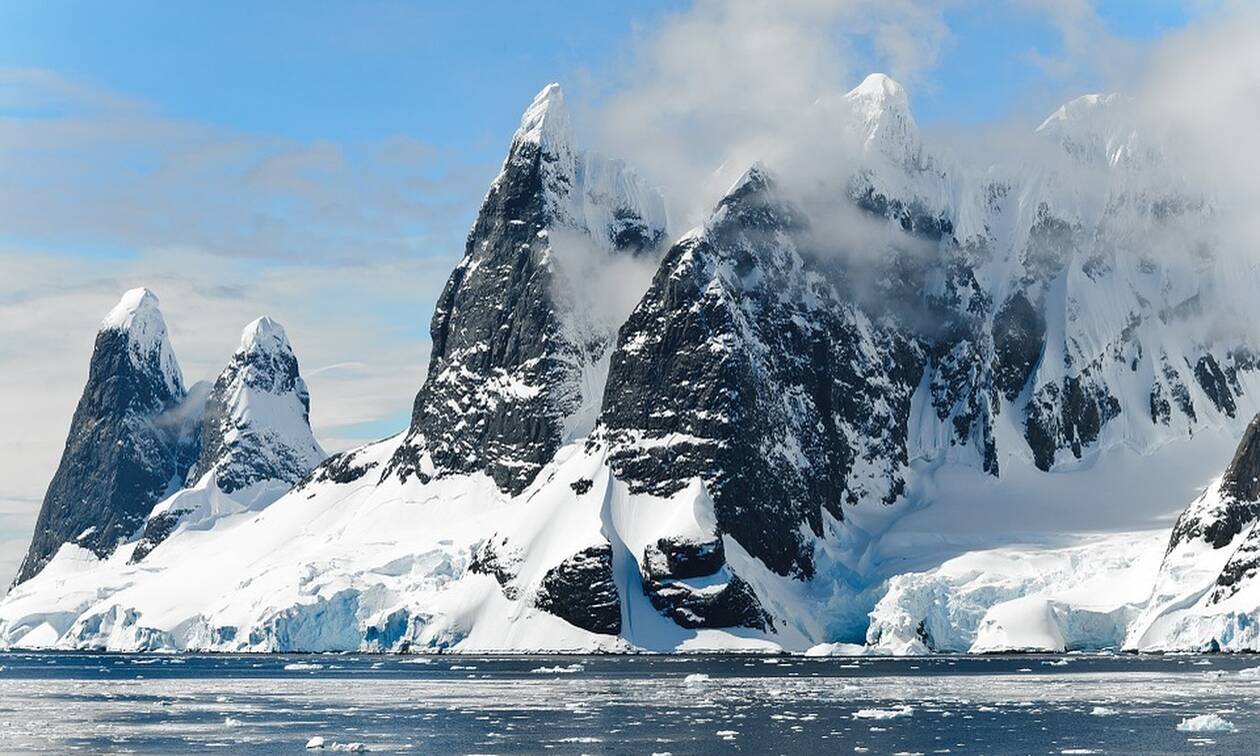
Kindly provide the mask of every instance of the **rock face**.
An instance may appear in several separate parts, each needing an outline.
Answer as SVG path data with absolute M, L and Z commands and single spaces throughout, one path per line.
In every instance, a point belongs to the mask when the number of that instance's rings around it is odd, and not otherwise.
M 207 401 L 201 435 L 201 454 L 189 477 L 191 482 L 213 471 L 218 488 L 229 494 L 263 480 L 283 481 L 291 485 L 299 481 L 327 456 L 312 434 L 309 422 L 310 397 L 296 358 L 283 328 L 271 318 L 263 317 L 245 326 L 239 347 L 228 364 L 218 377 Z
M 75 412 L 63 456 L 42 505 L 31 546 L 16 579 L 19 583 L 33 577 L 65 542 L 73 542 L 102 557 L 112 552 L 119 542 L 133 535 L 155 503 L 180 486 L 193 450 L 193 440 L 185 433 L 187 416 L 180 406 L 186 393 L 155 294 L 143 288 L 129 291 L 103 321 L 95 342 L 87 383 Z
M 489 190 L 468 239 L 465 256 L 453 272 L 437 304 L 431 326 L 432 348 L 428 377 L 416 399 L 408 438 L 384 474 L 427 477 L 483 471 L 504 491 L 515 494 L 528 485 L 572 431 L 572 418 L 595 397 L 584 397 L 584 376 L 606 359 L 613 327 L 591 322 L 561 295 L 558 244 L 576 245 L 578 258 L 602 254 L 643 254 L 651 251 L 664 237 L 664 203 L 619 162 L 580 152 L 573 146 L 560 87 L 551 84 L 539 94 L 524 115 L 501 172 Z
M 771 619 L 763 609 L 750 585 L 727 569 L 724 547 L 721 537 L 706 541 L 682 538 L 663 538 L 649 545 L 644 556 L 644 590 L 653 606 L 680 626 L 688 629 L 742 627 L 764 630 L 771 628 Z
M 583 550 L 565 559 L 545 575 L 535 597 L 536 606 L 584 630 L 605 635 L 618 635 L 622 627 L 620 599 L 612 569 L 612 547 L 605 544 Z
M 310 395 L 299 371 L 298 363 L 282 325 L 264 316 L 245 326 L 238 349 L 216 380 L 206 400 L 200 431 L 200 455 L 187 475 L 188 495 L 176 495 L 156 506 L 147 518 L 141 539 L 131 558 L 138 562 L 167 538 L 179 523 L 202 510 L 201 519 L 231 512 L 234 507 L 207 503 L 201 489 L 212 487 L 246 508 L 260 508 L 300 481 L 327 456 L 313 435 L 309 422 Z
M 108 579 L 82 593 L 96 603 L 58 637 L 207 645 L 220 649 L 386 647 L 399 642 L 617 648 L 704 639 L 697 629 L 741 628 L 728 637 L 812 643 L 837 626 L 856 638 L 857 610 L 901 556 L 895 518 L 980 479 L 985 487 L 1043 480 L 1038 471 L 1101 470 L 1104 452 L 1121 447 L 1143 455 L 1206 432 L 1233 432 L 1259 408 L 1254 340 L 1243 324 L 1260 321 L 1255 270 L 1241 270 L 1213 247 L 1211 200 L 1174 176 L 1160 149 L 1133 132 L 1119 97 L 1085 97 L 1066 105 L 1040 125 L 1027 165 L 963 167 L 920 140 L 905 90 L 886 76 L 873 75 L 847 95 L 820 103 L 812 116 L 853 154 L 821 182 L 801 181 L 798 170 L 753 165 L 691 233 L 667 238 L 663 201 L 625 166 L 576 147 L 558 87 L 548 86 L 529 105 L 434 311 L 430 367 L 404 434 L 326 459 L 309 433 L 307 394 L 282 329 L 267 319 L 254 323 L 206 401 L 187 399 L 164 338 L 156 348 L 141 295 L 101 333 L 89 385 L 24 573 L 29 578 L 59 545 L 74 538 L 101 554 L 145 525 L 126 578 L 177 569 L 178 543 L 213 567 L 215 540 L 187 534 L 264 505 L 256 520 L 213 533 L 256 559 L 215 583 L 214 605 L 182 606 L 178 626 L 151 628 L 137 606 L 159 592 L 138 590 L 107 606 Z M 1253 422 L 1226 477 L 1187 510 L 1173 532 L 1155 613 L 1209 599 L 1228 605 L 1257 570 L 1260 431 Z M 935 583 L 905 580 L 898 609 L 874 641 L 958 651 L 957 618 L 936 613 Z M 51 614 L 38 607 L 1 616 L 0 638 L 27 637 Z M 299 558 L 259 546 L 281 536 L 249 530 L 257 520 L 304 544 Z M 1096 620 L 1113 640 L 1132 606 L 1128 600 Z M 263 562 L 293 571 L 269 584 L 246 571 Z M 595 280 L 628 264 L 647 272 L 605 287 Z M 995 595 L 967 578 L 968 614 Z M 1011 623 L 983 624 L 979 613 L 969 632 L 1009 631 Z M 304 531 L 307 519 L 338 523 L 336 532 Z M 791 616 L 814 600 L 826 618 Z M 169 430 L 196 415 L 197 434 Z M 295 582 L 303 601 L 285 603 Z
M 670 497 L 699 476 L 713 497 L 718 526 L 779 574 L 812 575 L 812 544 L 802 536 L 802 526 L 821 536 L 824 513 L 842 519 L 842 503 L 864 497 L 891 502 L 901 493 L 900 467 L 905 464 L 905 421 L 922 366 L 913 347 L 893 334 L 876 334 L 869 321 L 840 298 L 834 286 L 814 268 L 797 244 L 807 228 L 805 219 L 778 196 L 767 173 L 755 167 L 729 193 L 704 229 L 681 240 L 666 256 L 648 292 L 620 332 L 610 369 L 601 421 L 606 432 L 609 465 L 635 491 Z M 892 375 L 888 383 L 870 378 Z
M 1236 451 L 1220 482 L 1217 496 L 1202 496 L 1181 514 L 1172 530 L 1167 551 L 1171 553 L 1181 545 L 1194 540 L 1204 541 L 1214 549 L 1224 548 L 1260 517 L 1260 414 L 1248 425 Z

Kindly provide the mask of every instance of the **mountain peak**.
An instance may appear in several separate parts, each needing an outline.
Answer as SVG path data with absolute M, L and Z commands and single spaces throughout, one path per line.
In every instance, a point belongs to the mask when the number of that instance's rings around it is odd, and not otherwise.
M 908 106 L 908 98 L 905 90 L 900 83 L 885 74 L 876 72 L 869 75 L 856 87 L 847 94 L 848 99 L 864 99 L 884 103 L 903 106 Z
M 569 142 L 570 121 L 560 85 L 555 82 L 544 87 L 535 97 L 524 113 L 513 139 L 514 143 L 533 143 L 545 148 Z
M 289 344 L 285 330 L 278 322 L 267 316 L 263 316 L 244 326 L 238 351 L 243 353 L 255 351 L 265 351 L 269 352 L 288 348 Z
M 1065 103 L 1057 109 L 1038 126 L 1037 132 L 1061 130 L 1069 124 L 1081 124 L 1086 128 L 1105 125 L 1103 123 L 1122 101 L 1121 96 L 1116 94 L 1103 94 L 1095 93 L 1080 96 Z
M 865 147 L 883 155 L 894 164 L 910 168 L 921 168 L 922 150 L 917 127 L 910 110 L 908 97 L 904 88 L 895 80 L 882 73 L 872 73 L 844 97 L 856 121 L 855 126 Z
M 154 313 L 160 320 L 159 300 L 156 294 L 144 287 L 138 287 L 125 292 L 118 303 L 104 318 L 101 325 L 101 329 L 130 330 L 134 324 L 151 320 Z
M 102 334 L 117 332 L 125 335 L 133 363 L 138 369 L 147 370 L 157 368 L 172 395 L 182 395 L 184 391 L 182 377 L 169 340 L 166 324 L 159 308 L 159 297 L 148 288 L 140 287 L 127 291 L 101 322 L 100 330 Z

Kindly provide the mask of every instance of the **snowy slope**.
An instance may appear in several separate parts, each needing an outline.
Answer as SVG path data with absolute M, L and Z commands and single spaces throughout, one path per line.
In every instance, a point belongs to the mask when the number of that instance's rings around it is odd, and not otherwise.
M 1102 648 L 1249 647 L 1260 553 L 1251 496 L 1211 481 L 1260 404 L 1256 333 L 1260 271 L 1219 250 L 1211 194 L 1182 182 L 1171 149 L 1132 127 L 1124 98 L 1089 95 L 1064 105 L 1031 134 L 1034 147 L 1021 165 L 969 166 L 931 148 L 919 134 L 905 89 L 878 73 L 814 113 L 851 149 L 841 181 L 802 192 L 793 171 L 756 164 L 735 184 L 702 225 L 668 244 L 663 200 L 625 165 L 579 147 L 557 86 L 546 87 L 528 107 L 432 317 L 433 359 L 404 434 L 332 457 L 303 477 L 321 454 L 306 427 L 305 394 L 281 328 L 259 320 L 213 390 L 189 487 L 145 512 L 153 532 L 126 534 L 116 550 L 90 552 L 70 543 L 0 604 L 0 641 L 21 646 L 240 650 L 543 650 L 820 649 L 862 642 L 878 653 Z M 1181 523 L 1165 556 L 1170 518 L 1199 495 Z M 1232 522 L 1227 539 L 1201 538 L 1216 520 Z

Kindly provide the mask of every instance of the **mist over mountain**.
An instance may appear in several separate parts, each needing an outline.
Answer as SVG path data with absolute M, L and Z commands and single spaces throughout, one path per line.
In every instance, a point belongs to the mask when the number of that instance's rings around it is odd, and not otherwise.
M 152 293 L 130 291 L 103 323 L 83 400 L 19 583 L 0 605 L 0 639 L 12 646 L 245 651 L 410 650 L 850 649 L 892 653 L 1010 649 L 1251 647 L 1213 607 L 1250 601 L 1248 549 L 1210 575 L 1213 594 L 1170 634 L 1140 629 L 1161 611 L 1158 596 L 1210 589 L 1170 566 L 1184 544 L 1246 538 L 1256 517 L 1242 471 L 1227 476 L 1221 504 L 1199 502 L 1181 519 L 1158 577 L 1141 534 L 1215 472 L 1260 406 L 1255 265 L 1238 248 L 1237 198 L 1198 175 L 1169 129 L 1149 129 L 1141 98 L 1088 94 L 1063 105 L 1027 134 L 1024 148 L 984 162 L 935 144 L 918 129 L 907 88 L 878 72 L 840 95 L 815 98 L 778 146 L 745 166 L 694 227 L 671 215 L 682 203 L 630 162 L 586 147 L 575 132 L 559 85 L 547 85 L 528 106 L 431 318 L 432 357 L 406 432 L 327 458 L 309 430 L 310 397 L 283 328 L 267 317 L 252 322 L 214 386 L 186 391 Z M 1059 565 L 1028 579 L 1009 572 L 1022 557 Z M 1091 549 L 1078 545 L 1083 532 L 1119 531 Z M 1100 600 L 1091 580 L 1123 586 Z M 1231 470 L 1247 470 L 1246 441 Z

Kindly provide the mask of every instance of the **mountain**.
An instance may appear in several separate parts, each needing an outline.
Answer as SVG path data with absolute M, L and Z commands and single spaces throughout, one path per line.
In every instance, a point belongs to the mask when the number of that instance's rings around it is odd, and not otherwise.
M 1150 599 L 1142 615 L 1130 630 L 1126 645 L 1141 650 L 1254 650 L 1260 647 L 1260 638 L 1252 627 L 1260 598 L 1260 587 L 1255 580 L 1260 562 L 1260 535 L 1254 526 L 1260 519 L 1260 414 L 1251 420 L 1226 471 L 1184 510 L 1173 527 Z
M 206 401 L 200 431 L 200 455 L 186 477 L 190 487 L 162 501 L 149 512 L 138 544 L 130 557 L 134 563 L 143 559 L 178 527 L 207 527 L 216 517 L 265 506 L 292 487 L 328 456 L 313 436 L 309 423 L 310 396 L 284 329 L 272 319 L 264 316 L 245 326 L 238 349 L 215 381 Z
M 183 471 L 196 452 L 188 421 L 195 409 L 181 406 L 187 395 L 156 296 L 146 288 L 128 291 L 100 324 L 89 366 L 87 385 L 75 411 L 62 458 L 42 505 L 30 549 L 15 579 L 19 584 L 37 574 L 64 543 L 74 543 L 102 557 L 108 555 L 141 525 L 154 504 L 180 486 Z
M 303 475 L 320 455 L 306 421 L 305 392 L 281 329 L 258 321 L 210 394 L 185 489 L 146 510 L 147 524 L 113 555 L 66 545 L 38 576 L 0 602 L 0 639 L 9 645 L 239 651 L 417 650 L 837 650 L 856 643 L 880 653 L 1119 647 L 1167 601 L 1182 606 L 1181 577 L 1152 590 L 1183 553 L 1214 553 L 1215 567 L 1191 555 L 1222 603 L 1250 590 L 1254 550 L 1223 548 L 1250 536 L 1249 451 L 1168 537 L 1158 522 L 1209 480 L 1260 404 L 1255 337 L 1257 272 L 1221 248 L 1212 194 L 1186 183 L 1165 144 L 1136 128 L 1124 98 L 1091 95 L 1066 104 L 1032 133 L 1020 164 L 966 165 L 920 136 L 904 88 L 878 73 L 841 98 L 820 101 L 810 115 L 849 150 L 842 173 L 824 182 L 790 162 L 751 165 L 698 227 L 671 238 L 662 198 L 624 163 L 583 149 L 573 136 L 559 87 L 547 86 L 527 108 L 431 318 L 432 360 L 404 433 L 335 455 Z
M 415 401 L 410 431 L 385 471 L 403 479 L 485 471 L 505 493 L 519 494 L 565 442 L 588 433 L 616 323 L 601 323 L 564 294 L 563 279 L 597 263 L 582 258 L 648 254 L 665 238 L 664 201 L 622 164 L 574 148 L 561 89 L 553 84 L 542 90 L 526 110 L 498 177 L 493 181 L 468 238 L 465 254 L 441 293 L 430 329 L 432 344 L 428 376 Z

